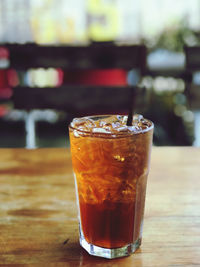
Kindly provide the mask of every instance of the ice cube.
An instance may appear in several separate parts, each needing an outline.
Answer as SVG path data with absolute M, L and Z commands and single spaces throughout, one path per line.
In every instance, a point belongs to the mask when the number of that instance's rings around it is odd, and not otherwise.
M 122 123 L 125 124 L 126 124 L 128 117 L 129 116 L 124 116 L 122 120 Z
M 123 117 L 124 116 L 119 115 L 115 116 L 117 117 L 118 121 L 122 121 Z
M 128 127 L 127 126 L 123 126 L 116 129 L 116 130 L 120 132 L 128 131 Z
M 111 126 L 111 123 L 109 122 L 104 121 L 100 121 L 99 126 L 102 127 Z
M 119 128 L 121 125 L 121 123 L 117 121 L 118 122 L 113 122 L 112 124 L 112 128 L 115 129 Z
M 129 126 L 127 127 L 129 131 L 134 132 L 138 132 L 139 128 L 136 126 Z
M 110 124 L 117 121 L 117 119 L 116 115 L 113 115 L 105 117 L 101 120 L 101 123 L 105 122 L 103 123 L 107 124 Z
M 95 126 L 96 125 L 94 120 L 93 120 L 90 118 L 89 117 L 86 121 L 86 124 L 91 124 L 89 125 Z
M 95 122 L 91 119 L 87 119 L 84 124 L 85 130 L 87 131 L 88 130 L 92 130 L 90 129 L 96 126 Z
M 71 121 L 71 126 L 74 128 L 85 124 L 87 120 L 86 118 L 74 118 L 72 122 Z
M 78 132 L 79 131 L 74 130 L 74 132 L 73 133 L 75 137 L 80 137 L 80 136 Z
M 93 128 L 92 131 L 94 133 L 104 133 L 108 134 L 111 133 L 111 132 L 103 128 Z
M 135 114 L 133 117 L 133 121 L 137 121 L 138 122 L 142 120 L 143 118 L 143 116 L 139 114 Z
M 82 126 L 78 126 L 77 129 L 80 131 L 86 131 L 87 130 L 84 126 L 80 125 Z

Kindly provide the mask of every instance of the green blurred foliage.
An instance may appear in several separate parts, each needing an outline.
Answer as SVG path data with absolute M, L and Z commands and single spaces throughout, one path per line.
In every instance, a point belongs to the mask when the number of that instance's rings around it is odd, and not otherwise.
M 188 24 L 186 19 L 181 20 L 173 22 L 170 26 L 166 27 L 157 37 L 155 37 L 151 40 L 146 40 L 146 44 L 150 49 L 155 50 L 159 48 L 166 49 L 171 51 L 182 52 L 184 47 L 184 45 L 199 45 L 200 43 L 199 33 L 190 28 Z
M 185 120 L 183 114 L 177 115 L 175 112 L 176 106 L 181 104 L 175 101 L 177 95 L 180 95 L 180 93 L 174 92 L 164 92 L 161 94 L 157 94 L 153 89 L 149 93 L 148 100 L 146 103 L 145 108 L 140 112 L 146 117 L 153 121 L 155 126 L 154 133 L 154 145 L 163 146 L 191 146 L 194 141 L 194 120 L 188 121 Z M 190 111 L 187 107 L 187 103 L 184 103 L 185 111 Z

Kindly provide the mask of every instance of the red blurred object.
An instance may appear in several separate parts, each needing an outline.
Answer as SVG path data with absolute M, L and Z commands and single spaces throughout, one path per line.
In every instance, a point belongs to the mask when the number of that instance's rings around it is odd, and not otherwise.
M 8 99 L 12 96 L 13 92 L 11 88 L 10 87 L 9 80 L 8 76 L 9 78 L 9 71 L 7 70 L 0 70 L 0 99 Z
M 11 88 L 10 89 L 9 76 L 9 70 L 5 69 L 1 69 L 0 72 L 0 99 L 8 99 L 12 96 L 13 92 Z M 0 47 L 0 60 L 3 59 L 8 59 L 9 57 L 9 50 L 4 47 Z M 3 105 L 4 106 L 0 106 L 0 116 L 1 116 L 5 115 L 6 111 L 6 107 Z
M 8 82 L 9 86 L 14 87 L 18 85 L 19 85 L 19 80 L 16 70 L 12 69 L 9 69 L 8 72 Z
M 0 88 L 0 99 L 6 99 L 10 98 L 13 94 L 13 93 L 12 89 L 8 87 L 9 88 Z
M 104 70 L 98 69 L 94 69 L 96 70 L 87 70 L 75 71 L 77 70 L 71 71 L 65 71 L 64 73 L 63 82 L 64 84 L 83 85 L 92 85 L 107 86 L 105 85 L 112 86 L 122 86 L 127 85 L 127 71 L 120 69 L 108 69 Z
M 0 117 L 2 117 L 6 115 L 9 111 L 8 107 L 5 105 L 0 105 Z
M 9 53 L 8 49 L 4 47 L 0 47 L 0 59 L 4 58 L 2 59 L 8 59 L 9 57 Z
M 0 89 L 8 86 L 9 82 L 8 84 L 8 75 L 7 70 L 3 69 L 1 70 L 0 71 Z
M 63 80 L 64 74 L 62 69 L 58 68 L 57 70 L 56 68 L 58 75 L 58 81 L 56 85 L 57 86 L 61 86 L 63 84 Z

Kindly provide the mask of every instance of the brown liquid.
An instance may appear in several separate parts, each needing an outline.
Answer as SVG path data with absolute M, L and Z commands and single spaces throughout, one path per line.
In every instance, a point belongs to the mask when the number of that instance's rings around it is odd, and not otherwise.
M 89 204 L 80 202 L 81 221 L 83 233 L 85 238 L 88 243 L 94 244 L 101 247 L 108 248 L 113 248 L 122 247 L 133 242 L 133 237 L 134 213 L 134 203 L 126 204 L 128 203 L 113 203 L 109 201 L 105 201 L 105 203 L 101 204 Z
M 141 237 L 141 230 L 143 219 L 146 188 L 146 177 L 141 177 L 140 181 L 137 186 L 138 187 L 137 194 L 137 201 L 133 202 L 127 203 L 114 202 L 106 200 L 102 203 L 98 204 L 90 204 L 86 203 L 82 200 L 80 200 L 80 209 L 82 229 L 85 238 L 87 242 L 101 247 L 108 248 L 115 248 L 122 247 L 128 244 L 133 243 Z

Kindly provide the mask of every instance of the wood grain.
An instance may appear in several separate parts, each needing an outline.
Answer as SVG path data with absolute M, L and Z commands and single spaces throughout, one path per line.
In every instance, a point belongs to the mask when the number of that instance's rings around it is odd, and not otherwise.
M 68 149 L 38 149 L 34 150 L 16 149 L 0 149 L 0 263 L 4 266 L 11 264 L 18 266 L 25 263 L 29 266 L 158 266 L 200 266 L 200 174 L 199 170 L 200 162 L 200 149 L 187 147 L 164 147 L 160 148 L 154 147 L 152 153 L 152 159 L 151 170 L 148 181 L 148 185 L 142 247 L 134 254 L 125 258 L 110 260 L 90 256 L 79 246 L 78 235 L 78 226 L 76 205 L 70 153 Z

